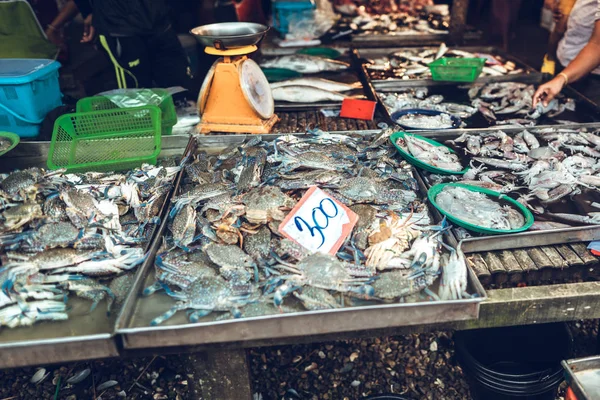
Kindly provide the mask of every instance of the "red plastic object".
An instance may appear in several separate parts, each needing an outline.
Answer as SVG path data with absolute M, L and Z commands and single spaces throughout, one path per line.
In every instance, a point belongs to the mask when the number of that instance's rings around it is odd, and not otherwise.
M 348 99 L 344 99 L 342 104 L 340 113 L 340 117 L 347 118 L 365 120 L 373 120 L 375 109 L 377 103 L 373 101 L 366 100 Z
M 570 387 L 568 387 L 566 393 L 565 400 L 578 400 L 577 398 Z

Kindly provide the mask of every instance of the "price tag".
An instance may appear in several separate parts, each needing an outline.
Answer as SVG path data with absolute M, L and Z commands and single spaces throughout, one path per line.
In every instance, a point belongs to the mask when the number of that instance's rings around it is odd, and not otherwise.
M 299 202 L 279 226 L 279 232 L 286 237 L 298 243 L 312 252 L 319 252 L 334 255 L 352 231 L 358 219 L 358 215 L 336 199 L 314 185 L 305 194 Z

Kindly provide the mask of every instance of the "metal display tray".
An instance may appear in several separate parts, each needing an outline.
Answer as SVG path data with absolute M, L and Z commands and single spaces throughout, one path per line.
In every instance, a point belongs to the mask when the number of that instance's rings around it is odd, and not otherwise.
M 595 400 L 600 399 L 600 356 L 593 356 L 584 358 L 568 360 L 563 360 L 561 363 L 565 371 L 566 380 L 576 396 L 578 400 Z
M 477 294 L 477 298 L 449 301 L 423 302 L 411 304 L 391 304 L 343 308 L 334 310 L 301 312 L 261 317 L 192 323 L 188 323 L 185 313 L 179 313 L 160 326 L 150 326 L 150 321 L 173 306 L 174 301 L 164 293 L 156 293 L 148 297 L 142 297 L 141 293 L 144 288 L 154 282 L 154 269 L 153 260 L 159 248 L 155 247 L 151 250 L 150 256 L 137 273 L 133 288 L 116 323 L 116 333 L 122 336 L 124 349 L 131 349 L 188 346 L 205 346 L 253 340 L 290 338 L 309 335 L 348 332 L 367 328 L 372 329 L 466 320 L 478 318 L 480 303 L 486 299 L 485 291 L 470 267 L 468 277 L 468 292 Z M 215 137 L 196 137 L 197 150 L 214 153 L 234 144 L 240 143 L 246 138 L 239 136 L 235 137 L 227 136 Z M 162 222 L 158 236 L 162 236 L 166 227 L 166 221 Z M 271 140 L 279 135 L 263 135 L 264 140 Z M 181 175 L 177 183 L 181 183 Z
M 492 235 L 469 238 L 461 240 L 461 249 L 466 253 L 471 253 L 500 250 L 508 250 L 532 247 L 600 240 L 600 224 L 542 231 L 526 232 L 504 235 Z M 418 134 L 441 142 L 458 137 L 464 133 L 472 134 L 496 131 L 500 128 L 489 128 L 487 129 L 464 129 L 437 131 L 419 131 Z M 501 131 L 515 134 L 525 129 L 534 133 L 538 130 L 550 128 L 577 128 L 600 129 L 600 123 L 581 124 L 552 126 L 542 126 L 522 128 L 505 128 Z M 430 187 L 424 178 L 423 171 L 418 171 L 425 185 Z
M 57 322 L 40 322 L 28 327 L 8 328 L 0 328 L 0 368 L 10 368 L 29 365 L 41 365 L 61 362 L 112 357 L 119 356 L 118 348 L 114 338 L 114 329 L 117 313 L 113 312 L 111 316 L 107 317 L 105 299 L 100 303 L 93 312 L 89 312 L 91 302 L 72 296 L 69 300 L 69 320 Z M 0 171 L 6 172 L 29 167 L 44 167 L 50 142 L 31 142 L 23 141 L 13 150 L 0 158 Z M 190 137 L 164 136 L 163 141 L 163 150 L 160 155 L 159 159 L 183 154 Z M 158 229 L 154 230 L 148 249 L 152 249 L 157 236 Z M 161 208 L 161 218 L 167 208 L 164 202 Z
M 566 96 L 575 100 L 576 108 L 575 112 L 569 111 L 565 111 L 565 118 L 571 118 L 578 119 L 572 123 L 592 123 L 596 121 L 600 121 L 600 107 L 570 86 L 566 86 L 561 92 Z M 460 102 L 464 103 L 464 101 L 458 101 L 451 96 L 467 96 L 465 88 L 462 93 L 453 93 L 453 89 L 464 84 L 453 82 L 437 82 L 429 80 L 423 81 L 422 85 L 415 87 L 421 87 L 430 88 L 429 95 L 436 94 L 443 94 L 446 100 L 452 102 Z M 380 88 L 373 86 L 379 106 L 378 110 L 386 121 L 391 124 L 395 124 L 388 110 L 385 106 L 377 93 L 383 93 L 392 92 L 406 88 L 397 86 L 394 88 L 390 87 Z M 467 128 L 486 129 L 484 128 L 503 129 L 503 125 L 491 125 L 479 112 L 471 117 L 463 120 L 466 123 L 472 125 Z M 514 79 L 505 82 L 515 82 L 533 84 L 540 84 L 542 81 L 542 76 L 538 74 L 533 74 L 529 75 L 513 75 Z M 549 124 L 554 123 L 554 119 L 549 119 L 542 116 L 542 124 Z M 559 121 L 563 115 L 562 113 L 555 118 Z M 440 92 L 436 93 L 436 88 Z
M 349 56 L 348 51 L 344 51 L 344 54 L 337 60 L 349 63 L 350 67 L 346 70 L 321 72 L 316 74 L 307 74 L 303 77 L 316 78 L 321 78 L 351 84 L 359 81 L 363 86 L 345 94 L 351 97 L 355 98 L 371 100 L 376 100 L 375 96 L 370 87 L 366 86 L 361 78 L 362 76 L 361 66 L 354 57 Z M 294 103 L 282 101 L 275 101 L 275 111 L 304 111 L 328 108 L 340 108 L 342 101 L 327 101 L 300 103 Z M 265 58 L 274 58 L 271 56 L 262 56 Z
M 497 76 L 490 76 L 478 78 L 474 83 L 500 82 L 507 81 L 514 81 L 527 82 L 529 78 L 533 82 L 539 82 L 542 78 L 542 74 L 518 58 L 506 52 L 499 48 L 491 46 L 459 46 L 450 48 L 472 52 L 477 52 L 497 55 L 516 64 L 516 68 L 523 68 L 526 73 Z M 394 78 L 382 80 L 371 79 L 375 88 L 379 90 L 387 88 L 428 86 L 450 84 L 466 84 L 458 82 L 447 82 L 433 81 L 431 78 L 427 79 L 413 79 L 407 80 Z M 358 60 L 381 57 L 386 56 L 392 53 L 406 49 L 405 47 L 394 47 L 392 48 L 360 48 L 354 49 L 351 53 L 352 57 Z M 366 76 L 370 77 L 367 69 L 364 63 L 360 62 L 361 68 Z M 436 48 L 431 46 L 426 46 L 423 50 Z

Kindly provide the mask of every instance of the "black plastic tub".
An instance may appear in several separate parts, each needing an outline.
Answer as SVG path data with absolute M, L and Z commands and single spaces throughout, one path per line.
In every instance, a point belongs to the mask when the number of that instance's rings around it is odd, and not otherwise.
M 572 350 L 572 337 L 565 323 L 508 327 L 455 332 L 456 355 L 470 382 L 473 398 L 481 400 L 506 400 L 510 399 L 529 400 L 554 400 L 557 389 L 563 379 L 563 373 L 560 361 L 569 358 Z

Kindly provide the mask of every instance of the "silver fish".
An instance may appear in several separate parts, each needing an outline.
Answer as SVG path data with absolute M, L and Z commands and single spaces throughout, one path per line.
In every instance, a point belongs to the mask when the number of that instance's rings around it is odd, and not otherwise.
M 265 68 L 283 68 L 292 70 L 303 73 L 317 73 L 325 71 L 336 71 L 348 69 L 350 65 L 347 63 L 331 59 L 323 58 L 315 56 L 299 54 L 294 54 L 292 55 L 285 55 L 274 58 L 263 60 L 260 65 Z
M 272 90 L 273 89 L 291 86 L 310 86 L 329 91 L 338 92 L 342 92 L 354 90 L 362 87 L 360 83 L 356 82 L 357 83 L 349 84 L 320 78 L 302 77 L 304 78 L 299 78 L 276 82 L 270 84 Z
M 273 99 L 276 101 L 284 101 L 298 103 L 310 103 L 324 101 L 342 101 L 349 97 L 342 94 L 310 86 L 301 86 L 285 86 L 272 89 Z

